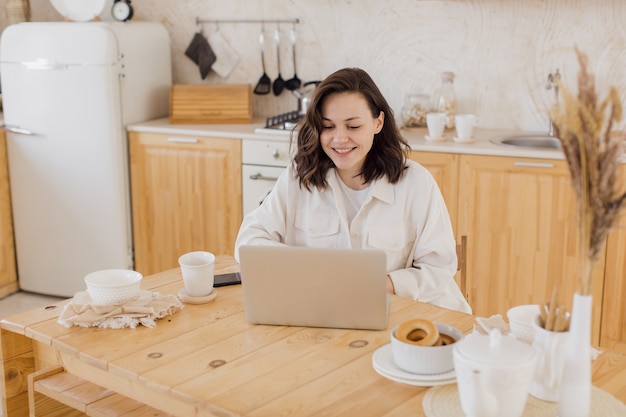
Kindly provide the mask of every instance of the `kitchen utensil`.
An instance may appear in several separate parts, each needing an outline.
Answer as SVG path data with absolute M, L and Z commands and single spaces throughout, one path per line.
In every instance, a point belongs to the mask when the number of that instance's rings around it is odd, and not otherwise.
M 263 73 L 257 84 L 254 89 L 253 92 L 258 95 L 265 95 L 270 92 L 271 84 L 271 80 L 266 72 L 265 60 L 264 55 L 264 34 L 262 30 L 259 36 L 259 39 L 261 51 L 261 57 Z
M 296 62 L 296 35 L 295 28 L 292 28 L 290 34 L 292 46 L 292 53 L 294 73 L 293 77 L 285 82 L 285 88 L 291 91 L 295 90 L 301 87 L 302 81 L 297 77 Z
M 276 52 L 278 75 L 276 79 L 275 79 L 272 87 L 274 95 L 277 96 L 281 94 L 285 86 L 285 82 L 281 76 L 280 55 L 280 33 L 277 28 L 274 33 L 274 39 L 276 48 Z
M 309 106 L 311 98 L 313 92 L 317 86 L 322 81 L 310 81 L 304 83 L 301 87 L 294 90 L 292 92 L 298 99 L 298 113 L 301 115 L 305 115 Z

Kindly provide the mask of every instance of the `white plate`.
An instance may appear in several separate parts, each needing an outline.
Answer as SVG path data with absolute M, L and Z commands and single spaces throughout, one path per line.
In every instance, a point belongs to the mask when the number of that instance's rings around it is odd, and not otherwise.
M 445 373 L 428 375 L 426 374 L 416 374 L 407 372 L 399 368 L 396 364 L 392 355 L 391 344 L 387 344 L 377 349 L 372 356 L 372 363 L 374 370 L 382 376 L 393 381 L 416 386 L 431 386 L 448 384 L 456 382 L 456 377 L 454 369 Z
M 205 296 L 195 297 L 190 295 L 184 287 L 179 289 L 178 296 L 181 301 L 186 304 L 203 304 L 208 303 L 214 300 L 217 295 L 217 290 L 213 289 L 209 294 Z
M 104 8 L 106 0 L 58 0 L 51 3 L 57 11 L 63 16 L 72 21 L 89 21 L 100 15 Z

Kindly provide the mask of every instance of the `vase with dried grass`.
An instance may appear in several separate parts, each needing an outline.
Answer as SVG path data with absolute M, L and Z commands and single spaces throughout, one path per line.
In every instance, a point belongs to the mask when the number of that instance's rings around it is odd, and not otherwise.
M 574 96 L 558 81 L 563 98 L 563 107 L 554 109 L 552 113 L 556 136 L 560 139 L 578 203 L 578 223 L 580 262 L 578 291 L 574 294 L 570 330 L 558 408 L 560 417 L 589 417 L 591 406 L 591 349 L 592 279 L 594 266 L 600 255 L 608 234 L 614 225 L 622 208 L 626 205 L 626 192 L 617 191 L 619 160 L 623 150 L 625 132 L 613 132 L 614 127 L 622 119 L 622 106 L 615 88 L 611 87 L 607 97 L 599 103 L 595 87 L 595 79 L 589 68 L 589 60 L 585 54 L 576 49 L 580 70 L 578 77 L 578 95 Z

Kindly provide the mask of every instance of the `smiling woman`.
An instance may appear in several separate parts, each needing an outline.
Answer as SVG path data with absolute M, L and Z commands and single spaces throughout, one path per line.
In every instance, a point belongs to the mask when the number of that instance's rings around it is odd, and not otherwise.
M 387 292 L 462 311 L 470 312 L 470 308 L 453 279 L 457 267 L 456 248 L 448 212 L 436 182 L 424 167 L 406 158 L 408 146 L 395 123 L 391 108 L 370 76 L 360 68 L 346 68 L 337 71 L 320 83 L 314 93 L 297 135 L 296 153 L 292 162 L 280 176 L 272 190 L 262 204 L 246 216 L 240 229 L 236 245 L 236 256 L 241 245 L 283 245 L 327 248 L 378 249 L 386 253 L 386 272 Z

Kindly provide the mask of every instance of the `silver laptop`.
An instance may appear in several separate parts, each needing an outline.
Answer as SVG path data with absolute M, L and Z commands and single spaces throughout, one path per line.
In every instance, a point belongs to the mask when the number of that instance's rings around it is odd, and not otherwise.
M 384 252 L 375 250 L 329 249 L 277 246 L 241 246 L 239 252 L 243 297 L 246 320 L 251 323 L 260 324 L 378 330 L 387 328 L 388 308 L 388 297 L 386 293 L 386 257 Z

